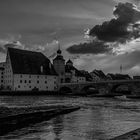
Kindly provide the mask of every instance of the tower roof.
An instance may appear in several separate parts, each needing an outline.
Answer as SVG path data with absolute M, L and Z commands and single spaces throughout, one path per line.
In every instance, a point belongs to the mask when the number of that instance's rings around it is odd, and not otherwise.
M 66 62 L 66 64 L 71 63 L 69 64 L 73 64 L 73 63 L 70 59 Z
M 57 54 L 61 54 L 62 52 L 59 48 L 57 51 Z
M 59 49 L 57 51 L 57 55 L 53 60 L 53 61 L 56 60 L 60 60 L 65 61 L 62 55 L 61 56 L 62 51 L 60 50 L 60 46 Z

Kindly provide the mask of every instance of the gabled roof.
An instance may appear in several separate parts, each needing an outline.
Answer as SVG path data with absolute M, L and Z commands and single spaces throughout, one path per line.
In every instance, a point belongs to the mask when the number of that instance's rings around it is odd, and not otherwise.
M 75 76 L 80 77 L 84 77 L 86 76 L 73 66 L 71 65 L 66 65 L 65 68 L 65 72 L 68 73 L 72 73 L 73 69 L 75 72 Z
M 133 79 L 127 74 L 116 74 L 108 73 L 107 75 L 111 77 L 112 80 L 122 80 Z
M 69 59 L 66 63 L 66 64 L 70 63 L 73 64 L 73 62 Z
M 86 76 L 86 81 L 92 81 L 93 78 L 92 77 L 89 73 L 88 71 L 83 70 L 79 71 L 83 74 L 84 74 L 85 78 Z
M 23 50 L 12 48 L 8 48 L 8 51 L 11 62 L 12 67 L 14 75 L 15 74 L 27 74 L 44 75 L 57 75 L 57 74 L 54 69 L 53 66 L 50 61 L 46 56 L 39 52 L 35 52 L 31 51 Z M 43 68 L 43 72 L 41 72 L 41 67 Z
M 99 77 L 103 79 L 107 79 L 106 75 L 102 72 L 104 71 L 98 70 L 95 69 L 93 72 L 90 73 L 93 73 Z

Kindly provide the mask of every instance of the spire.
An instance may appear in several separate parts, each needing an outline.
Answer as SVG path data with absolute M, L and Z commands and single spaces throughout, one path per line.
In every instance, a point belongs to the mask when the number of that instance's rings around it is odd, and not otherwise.
M 60 44 L 58 40 L 58 47 L 57 54 L 60 55 L 61 55 L 61 53 Z

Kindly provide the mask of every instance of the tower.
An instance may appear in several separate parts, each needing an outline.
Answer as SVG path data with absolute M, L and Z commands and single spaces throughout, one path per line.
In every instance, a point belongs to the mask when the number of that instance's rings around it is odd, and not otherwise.
M 65 81 L 65 61 L 62 55 L 60 54 L 62 53 L 60 47 L 60 45 L 57 51 L 57 55 L 53 60 L 53 65 L 55 70 L 59 76 L 59 81 L 60 83 L 64 83 Z
M 69 59 L 66 63 L 66 65 L 71 66 L 73 66 L 73 62 Z

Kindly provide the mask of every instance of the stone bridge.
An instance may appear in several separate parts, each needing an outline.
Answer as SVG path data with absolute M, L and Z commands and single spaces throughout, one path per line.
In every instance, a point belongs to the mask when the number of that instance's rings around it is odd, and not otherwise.
M 104 94 L 117 93 L 117 89 L 121 87 L 123 91 L 124 88 L 126 92 L 127 91 L 131 94 L 136 94 L 140 93 L 140 80 L 109 80 L 107 81 L 92 82 L 76 83 L 61 83 L 58 88 L 61 93 L 86 93 L 90 90 L 88 89 L 93 89 L 98 92 L 95 93 Z

